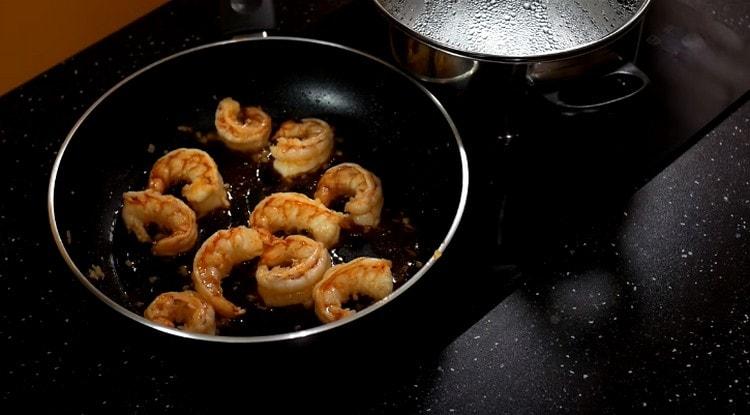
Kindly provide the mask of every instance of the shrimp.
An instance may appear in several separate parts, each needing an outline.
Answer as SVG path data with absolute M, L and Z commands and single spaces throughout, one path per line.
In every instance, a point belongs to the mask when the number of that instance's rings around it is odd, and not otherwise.
M 262 254 L 263 250 L 263 238 L 256 230 L 242 226 L 218 231 L 206 240 L 199 249 L 194 259 L 192 279 L 197 292 L 214 307 L 216 313 L 224 317 L 232 318 L 244 314 L 245 310 L 235 305 L 224 297 L 221 285 L 221 280 L 229 275 L 234 265 L 250 260 Z
M 378 225 L 384 201 L 380 179 L 369 171 L 354 163 L 342 163 L 327 170 L 320 179 L 315 194 L 315 198 L 325 205 L 330 206 L 331 202 L 342 195 L 349 197 L 344 209 L 349 215 L 344 224 L 351 222 L 364 227 L 374 227 Z
M 256 273 L 259 294 L 267 305 L 274 307 L 301 304 L 308 306 L 312 303 L 312 290 L 314 286 L 331 266 L 331 258 L 326 248 L 321 243 L 301 235 L 292 235 L 282 239 L 277 239 L 263 252 Z
M 215 334 L 216 325 L 214 308 L 195 292 L 190 290 L 181 292 L 165 292 L 156 297 L 146 309 L 144 314 L 145 318 L 159 324 L 172 328 L 177 327 L 186 331 L 205 334 Z M 178 323 L 183 326 L 177 326 Z
M 155 237 L 155 241 L 151 251 L 158 256 L 165 256 L 176 255 L 192 248 L 197 240 L 198 229 L 195 214 L 192 209 L 179 199 L 169 195 L 163 195 L 152 190 L 128 192 L 123 194 L 124 204 L 122 215 L 125 224 L 128 230 L 134 233 L 140 242 L 151 242 L 152 240 L 146 229 L 147 224 L 156 224 L 162 229 L 169 232 L 166 234 L 158 233 Z
M 325 323 L 332 322 L 353 314 L 354 310 L 343 308 L 343 304 L 350 296 L 356 300 L 359 294 L 366 295 L 377 301 L 389 295 L 393 290 L 393 280 L 391 272 L 391 261 L 377 258 L 359 257 L 347 263 L 336 265 L 328 270 L 321 281 L 317 283 L 313 290 L 313 297 L 315 305 L 315 311 L 319 319 Z
M 286 193 L 275 193 L 268 196 L 257 204 L 250 217 L 250 225 L 254 228 L 264 229 L 271 233 L 279 231 L 290 232 L 307 231 L 316 240 L 322 243 L 327 249 L 338 242 L 340 231 L 340 222 L 343 217 L 340 213 L 331 210 L 319 202 L 299 193 L 288 192 Z
M 149 181 L 149 188 L 160 193 L 165 192 L 167 188 L 175 183 L 185 181 L 190 182 L 182 188 L 182 194 L 200 218 L 216 208 L 228 208 L 229 204 L 223 180 L 214 161 L 208 153 L 198 149 L 179 148 L 170 152 L 157 160 L 151 171 Z
M 239 103 L 231 98 L 223 98 L 218 105 L 215 116 L 215 125 L 220 139 L 230 149 L 243 152 L 254 152 L 263 148 L 267 145 L 271 133 L 272 123 L 270 116 L 259 107 L 240 107 Z
M 333 132 L 331 127 L 323 120 L 312 118 L 306 118 L 300 123 L 289 121 L 284 122 L 274 136 L 277 144 L 270 146 L 271 153 L 274 158 L 273 166 L 285 179 L 299 174 L 313 171 L 322 166 L 330 158 L 333 147 Z

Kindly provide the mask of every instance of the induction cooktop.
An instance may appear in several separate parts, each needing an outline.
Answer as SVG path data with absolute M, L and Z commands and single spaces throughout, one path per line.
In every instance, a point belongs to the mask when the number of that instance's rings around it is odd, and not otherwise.
M 427 304 L 436 297 L 462 298 L 460 312 L 453 310 L 429 320 L 456 322 L 434 331 L 446 341 L 475 322 L 524 281 L 524 275 L 546 264 L 539 258 L 554 258 L 575 269 L 575 264 L 614 258 L 614 254 L 590 256 L 584 252 L 615 251 L 611 245 L 602 245 L 602 224 L 618 220 L 622 212 L 617 208 L 639 188 L 700 138 L 723 114 L 731 111 L 750 86 L 750 50 L 704 3 L 688 0 L 653 2 L 644 22 L 633 62 L 651 79 L 648 87 L 631 99 L 599 111 L 570 114 L 550 105 L 526 85 L 496 75 L 492 66 L 480 66 L 479 75 L 460 91 L 435 84 L 424 84 L 443 102 L 459 128 L 470 162 L 469 202 L 460 228 L 435 276 L 424 280 L 422 297 Z M 394 63 L 387 44 L 388 24 L 368 2 L 356 2 L 326 16 L 307 34 L 352 46 Z

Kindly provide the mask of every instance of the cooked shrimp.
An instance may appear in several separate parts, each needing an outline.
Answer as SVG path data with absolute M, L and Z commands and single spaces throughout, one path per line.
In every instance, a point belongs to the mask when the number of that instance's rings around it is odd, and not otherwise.
M 156 297 L 146 309 L 144 314 L 145 318 L 159 324 L 173 328 L 177 327 L 186 331 L 205 334 L 215 334 L 215 312 L 211 305 L 209 304 L 194 291 L 185 291 L 181 292 L 165 292 Z
M 217 231 L 206 240 L 199 249 L 194 259 L 192 279 L 197 292 L 213 306 L 216 312 L 222 316 L 231 318 L 244 314 L 245 310 L 235 305 L 224 297 L 221 285 L 221 280 L 229 275 L 233 266 L 261 255 L 263 251 L 263 240 L 256 230 L 241 226 L 234 228 Z
M 369 171 L 354 163 L 342 163 L 327 170 L 320 179 L 314 197 L 328 207 L 332 201 L 341 196 L 349 197 L 344 209 L 349 215 L 349 219 L 358 225 L 366 227 L 374 227 L 378 225 L 384 200 L 381 185 L 379 178 Z
M 276 143 L 271 146 L 271 153 L 274 158 L 273 166 L 283 177 L 287 178 L 300 174 L 313 171 L 322 166 L 330 157 L 333 147 L 333 132 L 331 127 L 323 120 L 311 118 L 306 118 L 300 123 L 289 121 L 284 122 L 274 136 Z
M 315 305 L 315 311 L 319 319 L 325 323 L 335 321 L 354 313 L 354 310 L 343 308 L 343 303 L 351 297 L 356 300 L 358 295 L 365 295 L 377 301 L 389 295 L 393 290 L 393 280 L 390 268 L 392 262 L 384 259 L 361 257 L 346 263 L 337 265 L 329 269 L 318 284 L 313 288 L 313 297 Z
M 151 242 L 152 239 L 145 227 L 150 224 L 159 225 L 160 231 L 155 237 L 156 241 L 151 249 L 155 255 L 162 256 L 176 255 L 192 248 L 196 241 L 198 232 L 195 214 L 192 209 L 179 199 L 169 195 L 164 195 L 151 190 L 134 192 L 123 193 L 124 205 L 122 212 L 123 219 L 128 230 L 134 233 L 140 242 Z M 161 230 L 168 233 L 162 234 Z
M 215 125 L 220 139 L 230 149 L 243 152 L 255 152 L 266 146 L 270 137 L 272 125 L 271 118 L 259 107 L 240 107 L 239 103 L 231 98 L 224 98 L 218 105 L 215 116 Z
M 268 196 L 258 203 L 252 213 L 250 219 L 250 225 L 255 228 L 264 229 L 271 233 L 282 231 L 290 233 L 305 230 L 316 240 L 324 244 L 325 248 L 329 248 L 338 242 L 342 217 L 340 213 L 331 210 L 319 202 L 299 193 L 288 192 L 286 193 L 275 193 Z
M 200 217 L 217 208 L 229 208 L 229 203 L 223 181 L 216 164 L 209 154 L 199 149 L 180 148 L 170 152 L 157 160 L 151 171 L 149 181 L 149 189 L 162 193 L 173 184 L 180 182 L 190 182 L 182 188 L 182 194 Z
M 256 274 L 259 293 L 267 305 L 274 307 L 296 304 L 310 305 L 312 301 L 312 290 L 314 286 L 331 266 L 331 258 L 326 248 L 321 243 L 301 235 L 292 235 L 282 239 L 275 239 L 263 253 Z

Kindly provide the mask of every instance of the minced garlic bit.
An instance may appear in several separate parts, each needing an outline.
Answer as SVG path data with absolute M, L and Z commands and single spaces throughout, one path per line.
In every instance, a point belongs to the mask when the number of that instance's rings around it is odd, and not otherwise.
M 404 215 L 401 219 L 401 222 L 405 229 L 411 231 L 412 231 L 415 229 L 411 222 L 410 218 L 405 216 Z
M 199 132 L 195 132 L 195 136 L 198 142 L 202 144 L 206 144 L 207 143 L 213 139 L 215 139 L 215 134 L 210 133 L 206 133 L 206 134 Z
M 106 276 L 105 275 L 102 269 L 99 265 L 92 265 L 88 273 L 88 277 L 93 280 L 97 280 L 97 281 L 102 279 Z
M 154 153 L 156 149 L 155 145 L 151 143 L 151 144 L 148 145 L 147 150 L 148 153 L 152 154 Z
M 189 275 L 188 269 L 186 265 L 180 265 L 182 266 L 178 267 L 178 272 L 181 276 L 186 277 Z
M 192 127 L 183 125 L 181 125 L 177 127 L 177 130 L 181 132 L 189 133 L 193 132 L 193 131 Z
M 270 149 L 266 148 L 265 148 L 260 151 L 251 155 L 253 161 L 260 163 L 266 163 L 270 161 L 271 159 L 271 154 Z

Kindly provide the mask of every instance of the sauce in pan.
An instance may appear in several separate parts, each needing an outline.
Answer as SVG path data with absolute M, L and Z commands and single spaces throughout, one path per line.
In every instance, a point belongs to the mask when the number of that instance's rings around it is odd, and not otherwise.
M 272 193 L 291 191 L 313 196 L 319 178 L 328 167 L 347 161 L 358 162 L 368 169 L 366 163 L 347 156 L 343 143 L 338 137 L 333 157 L 324 167 L 313 173 L 286 182 L 276 173 L 267 157 L 252 157 L 229 150 L 219 143 L 213 142 L 204 145 L 193 140 L 194 145 L 184 144 L 207 151 L 215 160 L 227 186 L 231 205 L 229 209 L 216 211 L 198 220 L 199 236 L 195 248 L 176 257 L 157 257 L 151 254 L 151 244 L 140 244 L 133 235 L 128 233 L 118 211 L 112 224 L 113 265 L 127 300 L 126 307 L 141 316 L 150 302 L 162 292 L 192 289 L 192 264 L 195 253 L 205 239 L 218 230 L 248 224 L 249 215 L 260 200 Z M 392 260 L 392 272 L 396 289 L 421 268 L 430 255 L 419 241 L 418 234 L 410 219 L 388 195 L 388 183 L 383 180 L 384 205 L 379 226 L 366 233 L 350 232 L 342 229 L 339 244 L 329 251 L 334 265 L 362 256 L 370 256 Z M 254 275 L 258 259 L 234 267 L 232 274 L 223 281 L 224 297 L 246 310 L 246 314 L 234 319 L 217 321 L 217 334 L 245 336 L 285 333 L 321 325 L 313 310 L 300 305 L 274 308 L 266 307 L 258 294 Z M 355 309 L 365 308 L 371 302 L 362 298 L 347 305 Z M 146 188 L 148 171 L 144 171 L 140 182 Z M 169 191 L 180 198 L 180 185 Z M 331 207 L 341 211 L 343 203 Z M 155 153 L 154 160 L 161 155 Z

